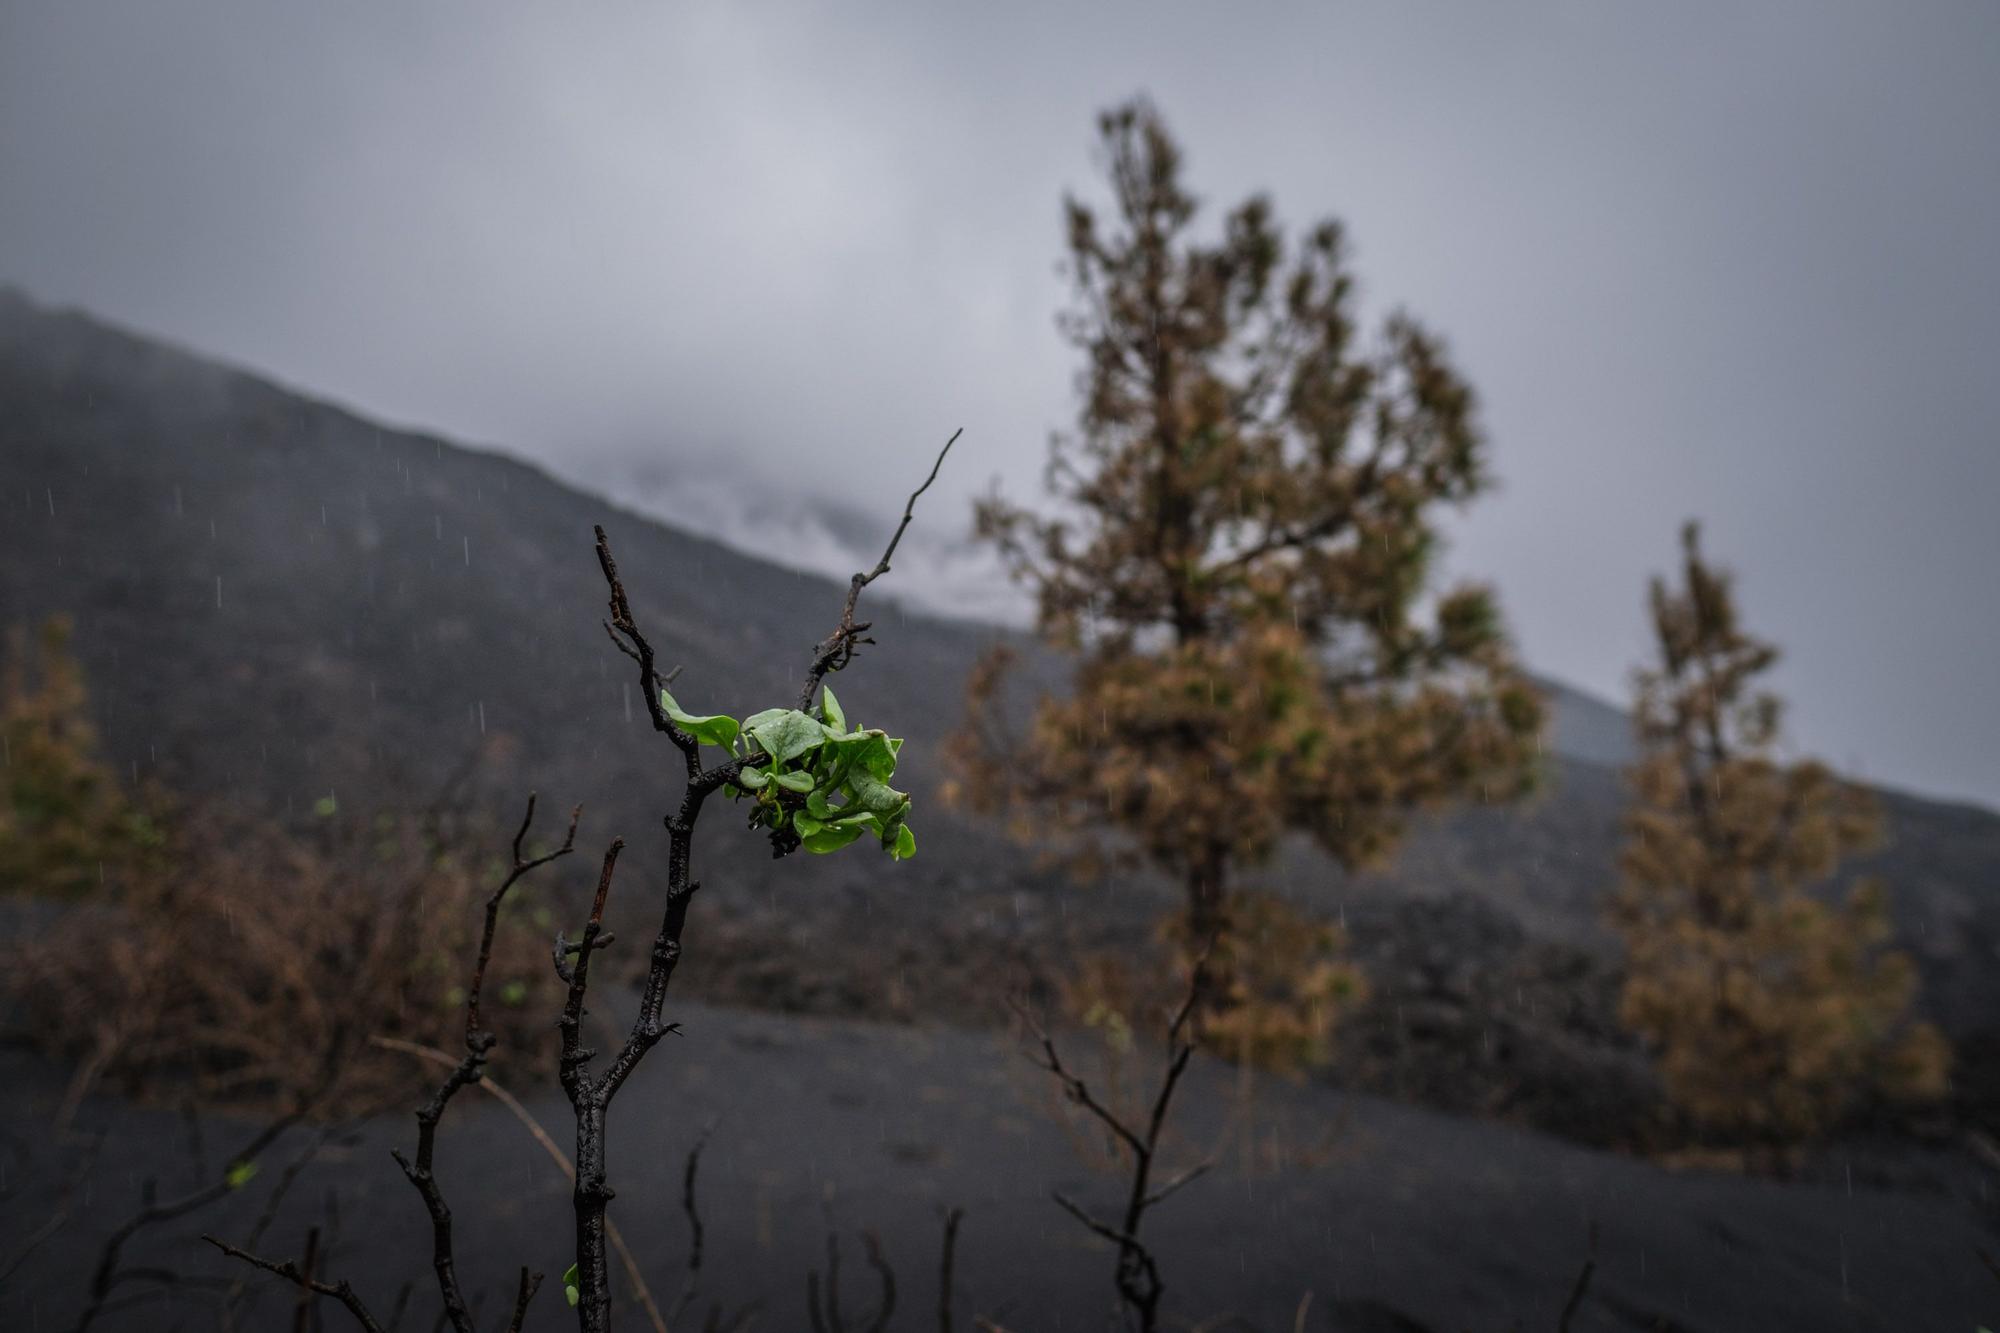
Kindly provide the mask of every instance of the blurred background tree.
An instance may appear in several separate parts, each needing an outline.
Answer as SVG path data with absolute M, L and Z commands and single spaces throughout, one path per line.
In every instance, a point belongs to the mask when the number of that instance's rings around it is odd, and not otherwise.
M 70 650 L 72 627 L 67 617 L 52 617 L 32 636 L 20 626 L 9 628 L 4 674 L 0 674 L 0 892 L 71 898 L 122 883 L 162 841 L 153 818 L 100 754 L 82 671 Z
M 1287 831 L 1303 831 L 1346 866 L 1366 865 L 1392 849 L 1412 809 L 1451 797 L 1504 798 L 1527 787 L 1543 710 L 1516 669 L 1489 589 L 1430 590 L 1439 506 L 1469 500 L 1488 484 L 1472 391 L 1451 367 L 1439 340 L 1399 313 L 1365 347 L 1357 337 L 1354 292 L 1339 224 L 1324 221 L 1289 248 L 1261 195 L 1230 212 L 1214 244 L 1191 236 L 1198 201 L 1181 184 L 1181 154 L 1154 108 L 1137 99 L 1100 117 L 1102 162 L 1116 206 L 1108 223 L 1077 199 L 1066 200 L 1068 255 L 1077 298 L 1061 327 L 1084 355 L 1079 430 L 1052 440 L 1047 478 L 1060 512 L 1043 518 L 995 496 L 978 506 L 976 529 L 1035 596 L 1038 636 L 1076 662 L 1071 691 L 1039 700 L 1029 735 L 1016 739 L 996 722 L 1010 658 L 997 651 L 972 675 L 967 724 L 951 745 L 952 794 L 978 808 L 1010 810 L 1017 832 L 1084 872 L 1148 862 L 1186 889 L 1178 937 L 1193 952 L 1216 940 L 1205 971 L 1206 1026 L 1245 1003 L 1308 1003 L 1301 986 L 1333 995 L 1324 948 L 1297 960 L 1290 1001 L 1274 1000 L 1269 978 L 1246 978 L 1229 927 L 1238 914 L 1290 938 L 1284 902 L 1242 900 L 1242 870 L 1265 860 Z M 1292 1033 L 1283 1044 L 1313 1046 L 1322 1035 Z
M 1643 757 L 1629 772 L 1633 795 L 1613 915 L 1629 954 L 1621 1015 L 1655 1049 L 1668 1096 L 1700 1133 L 1748 1148 L 1761 1166 L 1783 1170 L 1791 1148 L 1826 1130 L 1867 1095 L 1903 1100 L 1936 1098 L 1944 1091 L 1950 1051 L 1934 1027 L 1910 1020 L 1917 975 L 1907 955 L 1881 948 L 1891 932 L 1882 885 L 1862 880 L 1837 902 L 1811 891 L 1831 879 L 1843 859 L 1877 844 L 1882 826 L 1873 797 L 1812 761 L 1781 765 L 1774 757 L 1782 703 L 1754 685 L 1778 653 L 1740 628 L 1729 576 L 1702 561 L 1697 525 L 1684 528 L 1684 586 L 1675 590 L 1656 578 L 1649 593 L 1660 664 L 1638 674 L 1636 726 Z

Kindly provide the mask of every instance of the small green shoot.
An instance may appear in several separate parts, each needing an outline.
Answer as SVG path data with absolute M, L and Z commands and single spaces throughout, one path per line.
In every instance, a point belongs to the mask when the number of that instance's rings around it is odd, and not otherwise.
M 750 825 L 769 829 L 780 855 L 799 846 L 814 854 L 833 853 L 870 834 L 899 863 L 915 855 L 916 839 L 907 822 L 911 804 L 908 794 L 890 786 L 902 742 L 877 729 L 849 728 L 847 715 L 831 689 L 823 687 L 817 715 L 790 708 L 770 708 L 740 720 L 724 715 L 695 715 L 685 712 L 668 692 L 661 690 L 662 707 L 673 723 L 702 744 L 724 748 L 745 761 L 734 782 L 723 789 L 732 799 L 755 798 Z

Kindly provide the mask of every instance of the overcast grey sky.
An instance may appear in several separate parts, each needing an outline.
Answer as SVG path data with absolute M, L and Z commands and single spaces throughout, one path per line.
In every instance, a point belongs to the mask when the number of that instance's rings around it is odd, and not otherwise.
M 1347 220 L 1370 306 L 1406 305 L 1446 335 L 1482 396 L 1502 489 L 1454 524 L 1450 569 L 1496 580 L 1527 658 L 1539 668 L 1619 701 L 1646 645 L 1642 583 L 1672 561 L 1682 518 L 1704 518 L 1713 555 L 1739 569 L 1747 617 L 1788 651 L 1778 678 L 1800 746 L 1878 781 L 2000 805 L 2000 715 L 1992 691 L 2000 449 L 2000 5 L 1991 4 L 1045 5 L 317 3 L 0 2 L 0 281 L 255 367 L 366 412 L 506 449 L 710 531 L 739 529 L 752 499 L 816 488 L 835 506 L 881 516 L 950 427 L 968 433 L 925 523 L 961 537 L 967 496 L 992 481 L 1034 495 L 1047 433 L 1070 420 L 1073 359 L 1056 334 L 1059 193 L 1093 190 L 1091 116 L 1136 89 L 1152 93 L 1186 145 L 1191 183 L 1218 206 L 1265 188 L 1294 227 L 1331 212 Z M 818 566 L 840 534 L 800 522 L 766 527 L 765 553 Z M 968 572 L 941 553 L 907 585 L 937 591 Z

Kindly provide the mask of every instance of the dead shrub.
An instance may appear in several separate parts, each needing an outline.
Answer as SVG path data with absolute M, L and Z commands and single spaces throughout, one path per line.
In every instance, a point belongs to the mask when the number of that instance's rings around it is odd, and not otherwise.
M 7 973 L 17 1034 L 49 1055 L 77 1063 L 63 1119 L 90 1088 L 107 1083 L 126 1095 L 241 1106 L 294 1103 L 334 1077 L 316 1103 L 330 1113 L 407 1097 L 433 1078 L 420 1063 L 370 1044 L 377 1035 L 451 1047 L 462 1016 L 465 961 L 476 947 L 484 902 L 506 872 L 497 853 L 505 837 L 456 814 L 345 816 L 326 801 L 312 827 L 297 832 L 211 811 L 178 820 L 166 856 L 120 891 L 67 908 L 48 927 L 8 947 Z M 487 985 L 488 1023 L 501 1037 L 498 1056 L 548 1035 L 547 1016 L 560 1005 L 546 947 L 556 925 L 525 884 L 504 901 Z M 520 1077 L 534 1077 L 546 1061 L 522 1061 Z

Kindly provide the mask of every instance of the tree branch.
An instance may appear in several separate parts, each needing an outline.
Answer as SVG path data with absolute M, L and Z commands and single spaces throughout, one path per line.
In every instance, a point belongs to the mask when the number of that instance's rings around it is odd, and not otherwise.
M 373 1316 L 348 1282 L 327 1283 L 312 1277 L 292 1261 L 272 1261 L 238 1248 L 210 1234 L 200 1237 L 226 1255 L 243 1261 L 296 1284 L 306 1291 L 334 1298 L 342 1304 L 366 1333 L 386 1333 L 385 1329 Z
M 226 1162 L 220 1176 L 208 1184 L 165 1203 L 157 1202 L 154 1182 L 148 1179 L 142 1187 L 142 1207 L 108 1236 L 90 1284 L 90 1299 L 73 1326 L 72 1333 L 84 1333 L 106 1309 L 111 1292 L 122 1283 L 153 1275 L 152 1270 L 119 1268 L 123 1248 L 139 1230 L 192 1213 L 226 1196 L 247 1181 L 246 1171 L 284 1134 L 301 1121 L 326 1094 L 336 1076 L 345 1041 L 339 1036 L 328 1045 L 317 1086 L 305 1094 L 291 1111 L 270 1121 Z
M 568 1181 L 575 1182 L 575 1168 L 569 1157 L 517 1097 L 487 1074 L 482 1074 L 476 1086 L 499 1101 L 516 1119 L 558 1167 Z M 656 1333 L 668 1333 L 668 1324 L 658 1307 L 634 1255 L 618 1227 L 607 1217 L 606 1231 L 609 1244 L 617 1253 L 627 1278 Z M 371 1038 L 371 1043 L 385 1049 L 400 1051 L 448 1067 L 456 1063 L 449 1054 L 436 1048 L 405 1040 L 377 1035 Z M 396 1321 L 392 1314 L 392 1329 Z
M 874 641 L 859 636 L 871 626 L 866 622 L 857 624 L 854 618 L 861 591 L 876 579 L 890 571 L 892 558 L 904 532 L 912 521 L 915 503 L 935 480 L 950 449 L 963 432 L 961 427 L 946 441 L 925 481 L 910 495 L 901 519 L 881 557 L 872 569 L 852 576 L 839 624 L 833 632 L 817 646 L 800 693 L 798 708 L 803 712 L 811 708 L 815 692 L 826 675 L 841 670 L 851 661 L 858 645 Z
M 1598 1223 L 1594 1220 L 1589 1223 L 1587 1258 L 1580 1270 L 1557 1321 L 1557 1333 L 1569 1333 L 1572 1319 L 1581 1304 L 1591 1282 L 1597 1262 Z
M 1193 960 L 1187 994 L 1168 1022 L 1168 1060 L 1143 1135 L 1095 1097 L 1081 1078 L 1067 1068 L 1046 1029 L 1017 998 L 1009 1002 L 1035 1036 L 1042 1051 L 1037 1063 L 1056 1077 L 1070 1100 L 1089 1111 L 1132 1151 L 1132 1176 L 1121 1224 L 1116 1226 L 1101 1220 L 1059 1192 L 1053 1200 L 1087 1228 L 1116 1245 L 1119 1253 L 1115 1276 L 1117 1289 L 1144 1333 L 1158 1328 L 1158 1307 L 1164 1288 L 1155 1258 L 1138 1237 L 1146 1212 L 1207 1172 L 1210 1163 L 1197 1164 L 1154 1191 L 1147 1188 L 1171 1103 L 1196 1046 L 1189 1034 L 1192 1016 L 1207 986 L 1207 962 L 1216 942 L 1212 936 Z
M 952 1206 L 945 1215 L 940 1271 L 938 1316 L 940 1333 L 953 1333 L 952 1292 L 957 1232 L 964 1216 L 964 1209 Z
M 689 1258 L 683 1288 L 673 1307 L 671 1320 L 676 1322 L 694 1300 L 698 1287 L 704 1252 L 704 1228 L 698 1211 L 695 1184 L 701 1154 L 716 1124 L 712 1119 L 706 1125 L 689 1151 L 684 1165 L 682 1204 L 689 1221 L 691 1233 Z
M 571 853 L 582 806 L 573 809 L 564 843 L 554 851 L 532 859 L 524 855 L 524 843 L 533 823 L 537 797 L 531 792 L 520 826 L 512 842 L 512 867 L 485 903 L 481 938 L 468 989 L 464 1035 L 465 1054 L 417 1113 L 418 1139 L 414 1161 L 396 1149 L 391 1154 L 421 1198 L 432 1223 L 432 1265 L 447 1318 L 456 1333 L 477 1333 L 457 1277 L 452 1213 L 432 1170 L 437 1128 L 451 1099 L 464 1087 L 482 1080 L 484 1065 L 498 1038 L 483 1025 L 480 1004 L 485 975 L 490 962 L 500 909 L 507 894 L 524 875 Z

